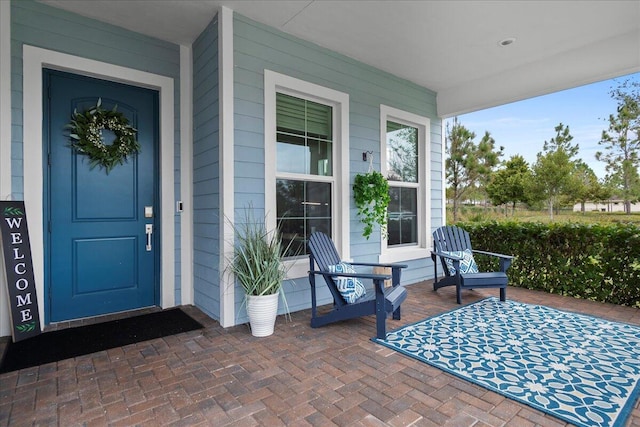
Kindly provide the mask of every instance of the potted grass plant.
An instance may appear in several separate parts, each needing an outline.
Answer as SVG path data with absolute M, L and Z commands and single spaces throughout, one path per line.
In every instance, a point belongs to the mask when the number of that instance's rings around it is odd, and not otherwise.
M 234 255 L 229 267 L 242 287 L 245 293 L 245 304 L 252 334 L 257 337 L 264 337 L 273 334 L 278 308 L 279 297 L 281 294 L 285 305 L 287 305 L 282 286 L 288 272 L 282 262 L 282 256 L 285 252 L 278 229 L 272 230 L 267 230 L 264 220 L 256 221 L 254 216 L 249 209 L 243 223 L 233 225 L 235 236 Z

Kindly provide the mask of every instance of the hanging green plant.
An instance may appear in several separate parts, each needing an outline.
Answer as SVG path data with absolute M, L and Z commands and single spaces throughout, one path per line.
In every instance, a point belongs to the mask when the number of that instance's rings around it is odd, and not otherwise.
M 128 119 L 120 112 L 116 111 L 117 105 L 111 110 L 105 110 L 101 108 L 101 99 L 98 99 L 96 106 L 90 108 L 81 113 L 74 109 L 71 121 L 66 127 L 70 132 L 71 146 L 79 153 L 89 156 L 90 167 L 101 166 L 106 169 L 107 174 L 118 164 L 122 164 L 127 160 L 127 156 L 138 153 L 141 148 L 136 138 L 137 130 L 130 125 Z M 111 144 L 105 143 L 103 136 L 103 130 L 110 130 L 116 137 Z
M 373 170 L 363 174 L 356 174 L 353 187 L 354 197 L 359 216 L 361 221 L 364 225 L 363 236 L 368 239 L 371 234 L 376 223 L 380 225 L 382 234 L 386 236 L 387 228 L 387 208 L 390 201 L 388 180 L 379 172 Z

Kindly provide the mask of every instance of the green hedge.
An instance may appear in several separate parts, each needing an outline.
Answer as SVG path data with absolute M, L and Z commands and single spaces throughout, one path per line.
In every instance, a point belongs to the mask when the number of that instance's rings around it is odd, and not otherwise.
M 470 233 L 473 248 L 517 256 L 508 272 L 510 285 L 621 305 L 640 307 L 640 228 L 634 225 L 620 224 L 595 224 L 557 223 L 547 224 L 539 223 L 486 222 L 482 223 L 457 223 Z M 492 267 L 487 257 L 476 256 L 480 269 Z

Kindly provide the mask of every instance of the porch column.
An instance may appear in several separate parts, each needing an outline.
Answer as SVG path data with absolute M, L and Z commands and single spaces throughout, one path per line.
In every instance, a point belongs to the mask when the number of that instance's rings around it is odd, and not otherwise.
M 233 10 L 223 6 L 218 13 L 219 21 L 218 28 L 219 32 L 218 43 L 220 61 L 219 66 L 219 115 L 220 177 L 219 181 L 220 207 L 220 257 L 219 261 L 220 271 L 219 275 L 220 293 L 220 324 L 224 327 L 235 325 L 235 277 L 229 274 L 227 267 L 229 261 L 233 256 L 233 244 L 234 232 L 231 224 L 235 222 L 234 211 L 235 206 L 234 167 L 234 100 L 233 21 Z

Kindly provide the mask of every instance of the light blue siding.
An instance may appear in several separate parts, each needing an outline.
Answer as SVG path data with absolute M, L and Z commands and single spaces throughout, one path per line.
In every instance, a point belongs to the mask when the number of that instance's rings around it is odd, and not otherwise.
M 221 220 L 219 206 L 219 130 L 218 23 L 216 17 L 193 44 L 194 96 L 193 151 L 194 263 L 194 304 L 215 319 L 220 319 L 220 226 Z
M 180 51 L 179 46 L 55 8 L 31 0 L 11 1 L 11 57 L 12 151 L 12 188 L 13 198 L 19 200 L 24 198 L 23 175 L 23 131 L 22 127 L 23 103 L 22 49 L 24 44 L 52 50 L 170 77 L 174 79 L 175 118 L 174 153 L 175 171 L 161 171 L 166 178 L 173 180 L 176 197 L 180 196 L 179 121 L 179 95 Z M 176 302 L 180 303 L 180 217 L 176 214 L 174 218 L 176 234 L 175 273 L 175 286 L 174 290 Z M 42 152 L 25 154 L 29 156 L 43 156 Z
M 368 162 L 362 162 L 362 151 L 374 152 L 374 168 L 380 169 L 380 104 L 386 105 L 431 118 L 430 172 L 431 220 L 432 229 L 442 224 L 442 169 L 441 122 L 436 113 L 436 95 L 429 90 L 349 58 L 234 14 L 234 152 L 235 218 L 243 218 L 247 207 L 252 206 L 256 217 L 263 216 L 265 204 L 264 183 L 265 168 L 275 165 L 264 165 L 264 69 L 271 70 L 349 94 L 350 105 L 349 128 L 349 181 L 353 183 L 354 175 L 368 170 Z M 176 197 L 180 199 L 179 94 L 180 53 L 179 46 L 41 4 L 32 0 L 12 1 L 11 90 L 12 114 L 12 192 L 15 199 L 23 198 L 22 45 L 27 44 L 172 77 L 175 83 L 175 171 L 162 171 L 165 175 L 173 173 Z M 193 186 L 194 300 L 196 305 L 214 318 L 220 317 L 220 230 L 223 219 L 220 215 L 218 24 L 216 17 L 193 44 Z M 368 241 L 361 235 L 362 225 L 357 219 L 355 207 L 350 197 L 350 231 L 351 256 L 358 261 L 376 261 L 380 251 L 380 240 L 374 236 Z M 285 285 L 289 308 L 295 310 L 310 307 L 308 280 L 303 278 Z M 429 259 L 410 261 L 411 268 L 404 272 L 403 283 L 412 283 L 431 277 L 431 263 Z M 176 302 L 180 303 L 180 253 L 184 248 L 180 247 L 180 216 L 174 216 L 176 228 Z M 245 322 L 242 291 L 236 286 L 236 320 Z M 326 302 L 330 299 L 326 293 L 321 300 Z
M 441 122 L 436 113 L 436 96 L 434 92 L 349 58 L 235 14 L 234 19 L 234 67 L 236 157 L 235 162 L 236 189 L 235 202 L 238 209 L 252 202 L 254 207 L 264 208 L 264 175 L 256 176 L 256 168 L 263 164 L 264 138 L 264 95 L 263 78 L 265 68 L 349 94 L 350 102 L 349 132 L 349 171 L 351 184 L 356 173 L 366 172 L 369 163 L 362 161 L 362 151 L 374 151 L 374 168 L 380 169 L 380 103 L 431 118 L 431 141 L 430 154 L 432 226 L 439 226 L 441 221 Z M 377 261 L 380 250 L 380 241 L 374 237 L 367 241 L 361 234 L 362 226 L 356 217 L 356 210 L 352 200 L 349 207 L 351 218 L 351 256 L 358 261 Z M 308 280 L 304 278 L 285 286 L 289 307 L 292 311 L 309 307 L 310 301 Z M 403 273 L 403 283 L 413 283 L 428 278 L 431 273 L 431 259 L 410 261 L 410 268 Z M 240 310 L 241 299 L 237 299 L 236 310 Z

